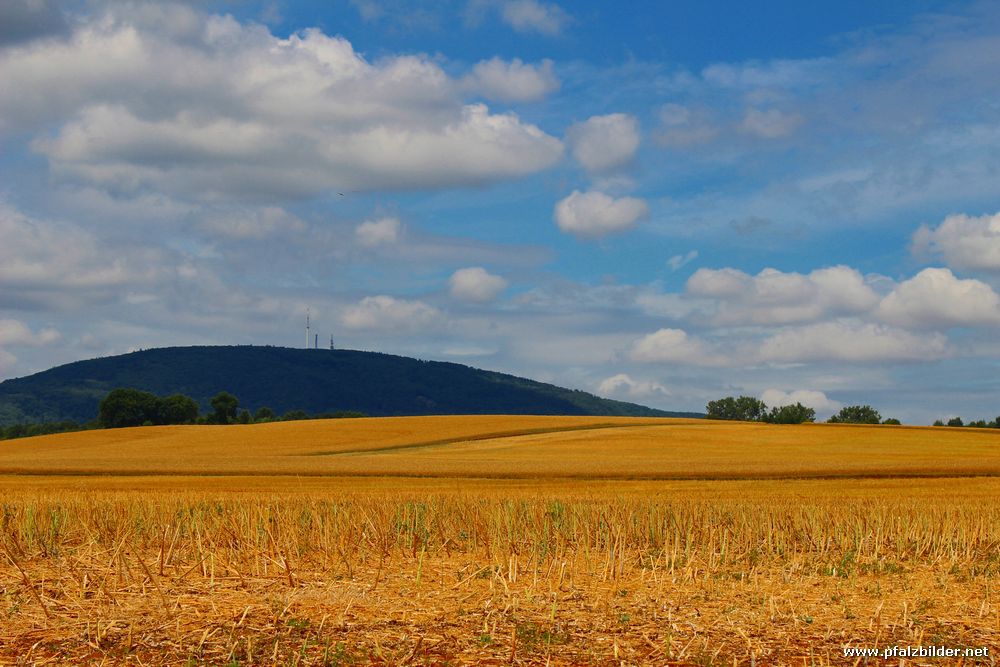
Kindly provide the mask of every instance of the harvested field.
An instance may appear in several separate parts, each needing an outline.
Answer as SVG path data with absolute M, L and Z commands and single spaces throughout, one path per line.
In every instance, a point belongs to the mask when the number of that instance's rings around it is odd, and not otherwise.
M 812 424 L 774 425 L 697 420 L 570 417 L 455 416 L 303 421 L 240 426 L 170 426 L 91 431 L 4 442 L 0 447 L 0 473 L 38 474 L 315 475 L 376 475 L 529 478 L 740 478 L 1000 475 L 1000 430 Z
M 619 420 L 492 417 L 422 419 L 418 427 L 404 419 L 271 424 L 272 452 L 253 427 L 136 429 L 67 435 L 0 443 L 0 541 L 0 663 L 192 665 L 504 664 L 817 665 L 863 664 L 843 656 L 843 645 L 985 647 L 1000 651 L 1000 478 L 993 478 L 998 440 L 991 433 L 954 429 L 790 427 L 674 422 L 555 432 L 540 429 L 592 427 Z M 375 476 L 362 467 L 382 457 L 395 475 L 409 475 L 437 464 L 446 476 Z M 619 479 L 644 476 L 647 459 L 665 477 L 744 475 L 769 479 Z M 191 475 L 140 475 L 167 461 L 171 442 L 187 447 L 159 472 L 190 470 Z M 333 459 L 345 467 L 295 475 L 297 465 Z M 187 459 L 221 467 L 213 477 Z M 337 450 L 378 449 L 377 453 L 323 454 Z M 249 462 L 271 465 L 241 477 Z M 841 479 L 773 479 L 804 474 Z M 956 470 L 979 477 L 946 477 Z M 30 475 L 10 475 L 30 464 Z

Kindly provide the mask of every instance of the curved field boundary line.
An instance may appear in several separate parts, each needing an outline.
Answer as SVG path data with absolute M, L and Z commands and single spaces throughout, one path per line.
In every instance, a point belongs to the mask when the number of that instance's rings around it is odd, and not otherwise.
M 566 432 L 608 429 L 665 426 L 670 426 L 669 424 L 650 422 L 652 423 L 603 423 L 557 427 L 544 427 L 494 432 L 454 437 L 429 441 L 388 445 L 381 447 L 335 450 L 303 453 L 294 456 L 324 456 L 359 455 L 380 453 L 421 448 L 426 448 L 471 442 L 494 440 L 523 436 Z

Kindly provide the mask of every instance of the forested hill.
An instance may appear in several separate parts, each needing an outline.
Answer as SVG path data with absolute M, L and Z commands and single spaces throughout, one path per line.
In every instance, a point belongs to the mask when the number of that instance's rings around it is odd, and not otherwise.
M 205 409 L 211 397 L 222 390 L 237 395 L 241 408 L 255 409 L 266 406 L 280 414 L 293 409 L 310 412 L 359 411 L 374 416 L 448 414 L 537 414 L 641 416 L 703 416 L 695 413 L 661 411 L 635 404 L 599 398 L 588 393 L 453 363 L 429 361 L 373 352 L 246 346 L 197 346 L 154 349 L 67 364 L 37 374 L 0 383 L 0 425 L 69 420 L 84 422 L 95 418 L 99 402 L 112 388 L 130 387 L 164 395 L 180 393 L 193 397 Z

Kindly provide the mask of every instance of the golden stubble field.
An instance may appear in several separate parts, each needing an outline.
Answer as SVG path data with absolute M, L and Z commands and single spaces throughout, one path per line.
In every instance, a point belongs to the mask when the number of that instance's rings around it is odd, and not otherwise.
M 340 420 L 223 427 L 156 427 L 59 435 L 0 443 L 0 664 L 287 665 L 412 664 L 755 664 L 865 664 L 843 656 L 843 646 L 935 645 L 1000 649 L 1000 477 L 1000 432 L 982 430 L 808 425 L 795 427 L 693 421 L 499 416 Z M 938 659 L 901 664 L 952 664 Z

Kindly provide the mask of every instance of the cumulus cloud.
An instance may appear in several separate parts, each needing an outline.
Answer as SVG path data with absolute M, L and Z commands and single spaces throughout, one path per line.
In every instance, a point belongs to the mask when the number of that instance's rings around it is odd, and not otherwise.
M 160 275 L 163 262 L 160 251 L 131 248 L 127 251 L 112 252 L 92 233 L 75 225 L 33 218 L 0 201 L 0 237 L 4 241 L 0 246 L 0 306 L 11 308 L 75 308 L 108 298 L 111 294 L 126 285 L 144 285 L 152 282 Z
M 790 135 L 803 122 L 803 118 L 798 114 L 785 113 L 776 109 L 760 110 L 755 108 L 751 108 L 746 111 L 740 126 L 741 130 L 748 134 L 765 139 L 776 139 Z
M 614 198 L 601 192 L 595 191 L 581 192 L 575 191 L 556 204 L 554 215 L 555 221 L 562 231 L 584 238 L 594 238 L 625 231 L 631 228 L 641 219 L 648 215 L 648 206 L 644 200 L 632 197 Z
M 489 99 L 507 102 L 528 102 L 540 100 L 559 89 L 560 83 L 554 72 L 552 61 L 547 59 L 536 65 L 525 63 L 518 58 L 508 61 L 495 57 L 489 60 L 478 63 L 464 81 L 467 87 Z
M 646 362 L 669 362 L 685 364 L 714 366 L 727 364 L 726 358 L 710 344 L 680 329 L 663 328 L 634 342 L 629 352 L 629 356 L 633 361 Z
M 224 278 L 207 262 L 160 245 L 105 239 L 80 226 L 28 216 L 6 205 L 0 205 L 0 286 L 0 309 L 70 313 L 85 312 L 92 318 L 128 319 L 128 313 L 141 313 L 145 327 L 157 327 L 157 335 L 164 331 L 181 331 L 188 325 L 213 327 L 233 323 L 228 318 L 273 318 L 284 310 L 284 301 L 262 294 L 258 286 L 246 291 L 238 284 Z M 97 307 L 109 307 L 97 316 Z
M 413 331 L 435 327 L 443 322 L 444 316 L 440 310 L 420 300 L 399 299 L 385 295 L 364 297 L 360 302 L 347 308 L 341 318 L 341 322 L 346 328 L 356 330 L 375 330 L 387 332 L 400 331 Z
M 500 10 L 502 20 L 518 32 L 535 32 L 550 36 L 559 34 L 570 20 L 570 16 L 559 6 L 553 3 L 546 3 L 535 0 L 506 0 Z
M 363 222 L 355 228 L 355 237 L 360 244 L 366 247 L 375 247 L 380 245 L 396 243 L 400 239 L 403 228 L 401 221 L 395 217 L 387 216 L 377 219 Z
M 492 301 L 507 287 L 508 283 L 503 277 L 487 272 L 483 267 L 469 267 L 456 270 L 449 279 L 449 287 L 451 296 L 459 300 L 480 303 L 484 303 Z
M 901 283 L 880 302 L 878 311 L 881 318 L 888 322 L 906 327 L 923 328 L 966 326 L 986 326 L 1000 324 L 1000 296 L 987 284 L 978 280 L 957 278 L 950 270 L 943 268 L 927 268 L 912 278 Z
M 312 195 L 340 187 L 360 190 L 444 187 L 486 183 L 531 173 L 552 166 L 562 155 L 562 142 L 510 113 L 493 113 L 483 104 L 463 104 L 462 86 L 429 57 L 395 56 L 370 64 L 346 40 L 311 29 L 280 39 L 258 24 L 242 24 L 230 17 L 204 16 L 185 6 L 111 4 L 105 17 L 80 24 L 68 39 L 28 45 L 0 52 L 0 88 L 20 93 L 0 97 L 0 131 L 46 130 L 33 147 L 48 158 L 56 176 L 126 193 L 149 188 L 186 197 L 263 199 Z
M 918 335 L 905 330 L 879 324 L 843 320 L 783 329 L 765 338 L 759 345 L 757 356 L 760 361 L 775 363 L 846 362 L 853 363 L 881 363 L 930 361 L 945 357 L 949 353 L 947 339 L 943 334 Z
M 840 265 L 815 270 L 808 274 L 784 272 L 769 268 L 753 276 L 733 268 L 713 269 L 699 269 L 687 280 L 686 291 L 692 296 L 714 299 L 716 303 L 716 313 L 712 322 L 722 325 L 747 324 L 781 324 L 812 321 L 835 315 L 863 313 L 875 307 L 879 297 L 857 270 Z
M 614 398 L 627 398 L 633 400 L 637 400 L 668 396 L 670 392 L 661 384 L 654 381 L 633 379 L 629 374 L 620 373 L 602 380 L 597 386 L 597 393 L 602 396 Z
M 607 172 L 627 165 L 633 158 L 639 145 L 639 126 L 636 117 L 622 113 L 615 113 L 601 116 L 594 116 L 581 123 L 574 124 L 567 132 L 567 139 L 571 147 L 574 158 L 586 169 L 591 172 Z
M 561 143 L 533 126 L 522 124 L 515 114 L 490 114 L 485 105 L 467 105 L 457 119 L 438 127 L 373 125 L 349 134 L 333 133 L 313 134 L 308 126 L 268 127 L 252 122 L 220 120 L 205 125 L 202 119 L 184 114 L 163 120 L 142 120 L 123 107 L 89 107 L 51 139 L 39 139 L 33 145 L 50 159 L 55 173 L 62 177 L 124 192 L 153 189 L 188 197 L 258 199 L 262 197 L 301 197 L 337 188 L 366 189 L 407 189 L 480 184 L 527 174 L 551 166 L 561 154 Z
M 821 391 L 807 390 L 796 390 L 789 392 L 771 388 L 764 391 L 759 398 L 770 407 L 778 407 L 800 403 L 806 407 L 810 407 L 821 413 L 831 413 L 839 410 L 841 404 L 829 398 Z
M 60 340 L 62 335 L 54 328 L 46 328 L 34 333 L 23 321 L 12 319 L 0 319 L 0 346 L 43 346 L 51 344 Z
M 1000 272 L 1000 213 L 976 217 L 959 214 L 947 216 L 937 228 L 922 226 L 913 236 L 913 251 L 919 254 L 928 253 L 939 255 L 953 268 L 977 271 Z

